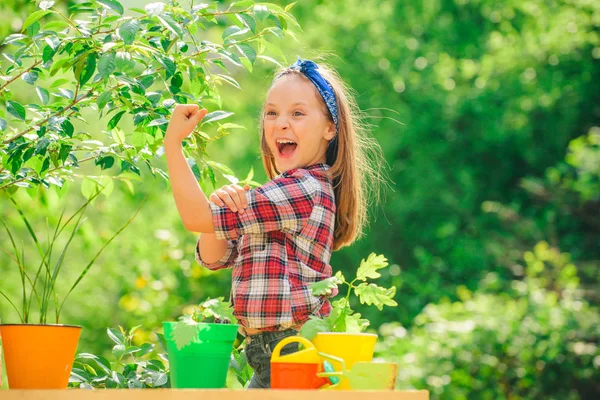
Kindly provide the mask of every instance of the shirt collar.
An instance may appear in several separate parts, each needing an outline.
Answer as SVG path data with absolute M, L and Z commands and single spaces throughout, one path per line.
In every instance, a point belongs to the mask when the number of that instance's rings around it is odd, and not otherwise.
M 293 174 L 296 171 L 300 169 L 304 169 L 310 171 L 325 171 L 329 169 L 330 167 L 328 164 L 324 163 L 315 163 L 317 164 L 312 164 L 304 167 L 300 167 L 291 169 L 282 173 L 281 176 L 289 176 Z

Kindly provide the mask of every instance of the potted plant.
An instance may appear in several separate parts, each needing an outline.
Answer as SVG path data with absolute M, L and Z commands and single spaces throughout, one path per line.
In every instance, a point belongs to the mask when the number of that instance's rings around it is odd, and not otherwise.
M 349 283 L 339 271 L 332 277 L 311 285 L 314 296 L 331 294 L 341 283 L 348 288 L 345 297 L 332 302 L 332 311 L 326 318 L 312 317 L 302 327 L 300 335 L 312 341 L 319 352 L 338 357 L 344 360 L 346 368 L 351 369 L 356 362 L 371 362 L 377 338 L 377 334 L 363 333 L 370 323 L 351 308 L 350 298 L 353 294 L 357 296 L 361 304 L 374 305 L 380 310 L 385 306 L 398 306 L 393 299 L 396 293 L 396 287 L 384 288 L 372 283 L 367 283 L 368 279 L 378 279 L 381 275 L 377 271 L 388 266 L 387 260 L 384 256 L 371 253 L 366 260 L 362 259 L 355 278 Z M 350 389 L 348 379 L 342 379 L 337 389 Z M 333 365 L 336 370 L 341 371 L 341 364 L 334 361 Z
M 44 246 L 34 231 L 23 211 L 14 199 L 10 198 L 28 231 L 41 260 L 38 266 L 33 268 L 29 266 L 31 256 L 26 257 L 25 245 L 18 247 L 15 236 L 3 218 L 0 219 L 13 247 L 13 254 L 2 249 L 14 262 L 19 274 L 21 285 L 21 302 L 13 302 L 6 293 L 0 289 L 0 294 L 17 312 L 20 323 L 0 324 L 0 334 L 2 338 L 9 388 L 15 389 L 32 388 L 42 389 L 59 388 L 66 388 L 81 330 L 81 326 L 65 325 L 60 324 L 60 315 L 66 300 L 88 272 L 98 257 L 114 238 L 130 224 L 139 210 L 106 242 L 82 270 L 66 294 L 61 298 L 57 292 L 57 283 L 60 279 L 66 255 L 70 245 L 84 222 L 83 217 L 86 209 L 94 198 L 98 196 L 99 191 L 93 195 L 72 215 L 65 219 L 63 211 L 54 230 L 48 233 L 48 239 Z M 59 249 L 57 240 L 66 229 L 71 228 L 66 243 Z M 38 316 L 35 324 L 32 317 L 36 305 Z
M 139 326 L 126 330 L 119 325 L 118 329 L 108 328 L 107 333 L 114 345 L 112 349 L 112 355 L 115 360 L 111 362 L 102 356 L 89 353 L 77 353 L 69 382 L 69 387 L 85 389 L 126 388 L 134 389 L 141 388 L 145 389 L 152 388 L 170 388 L 168 365 L 164 365 L 167 360 L 166 354 L 154 352 L 155 345 L 151 343 L 144 343 L 138 346 L 134 344 L 134 336 Z M 160 335 L 158 336 L 166 352 L 166 347 Z
M 172 388 L 224 388 L 234 343 L 237 336 L 238 326 L 230 303 L 225 301 L 221 298 L 208 299 L 196 307 L 192 315 L 182 316 L 178 322 L 163 322 L 164 334 L 167 344 L 168 355 L 171 373 Z

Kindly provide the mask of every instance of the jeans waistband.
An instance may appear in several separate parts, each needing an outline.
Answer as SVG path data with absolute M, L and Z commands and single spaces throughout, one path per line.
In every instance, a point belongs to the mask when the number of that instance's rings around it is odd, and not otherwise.
M 292 329 L 286 329 L 288 330 L 269 332 L 271 331 L 264 332 L 258 333 L 260 334 L 250 335 L 246 336 L 246 340 L 247 344 L 253 344 L 263 345 L 271 342 L 278 339 L 283 339 L 287 337 L 296 335 L 299 331 Z

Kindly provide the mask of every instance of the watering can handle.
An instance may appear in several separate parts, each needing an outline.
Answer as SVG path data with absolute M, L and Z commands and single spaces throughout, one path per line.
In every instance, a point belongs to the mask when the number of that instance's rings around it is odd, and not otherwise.
M 307 339 L 303 337 L 299 336 L 291 336 L 284 339 L 278 343 L 272 352 L 272 358 L 276 358 L 280 356 L 280 352 L 282 348 L 288 344 L 293 343 L 300 343 L 307 349 L 314 348 L 314 345 Z
M 339 362 L 341 365 L 342 370 L 341 373 L 345 372 L 346 371 L 344 359 L 330 355 L 325 353 L 319 352 L 318 355 L 322 358 L 324 358 Z

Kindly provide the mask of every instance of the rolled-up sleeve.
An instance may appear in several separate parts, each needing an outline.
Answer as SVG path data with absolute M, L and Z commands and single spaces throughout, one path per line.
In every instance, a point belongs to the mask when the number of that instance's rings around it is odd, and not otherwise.
M 290 176 L 281 176 L 270 181 L 264 185 L 246 192 L 248 207 L 243 214 L 233 212 L 226 206 L 220 207 L 209 201 L 212 213 L 216 238 L 223 240 L 235 240 L 243 235 L 264 233 L 272 231 L 281 231 L 287 233 L 298 233 L 307 223 L 313 210 L 315 193 L 321 188 L 317 180 L 307 175 L 298 174 Z
M 196 245 L 195 256 L 197 262 L 201 265 L 211 270 L 216 270 L 233 267 L 235 261 L 238 253 L 237 246 L 237 241 L 233 240 L 227 240 L 227 249 L 223 257 L 215 262 L 211 263 L 207 263 L 202 260 L 199 249 L 199 239 Z

